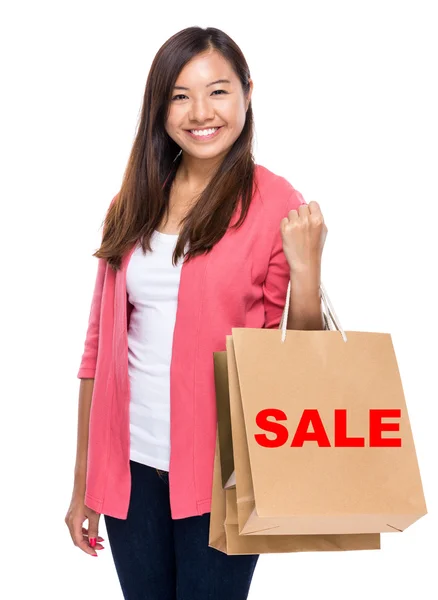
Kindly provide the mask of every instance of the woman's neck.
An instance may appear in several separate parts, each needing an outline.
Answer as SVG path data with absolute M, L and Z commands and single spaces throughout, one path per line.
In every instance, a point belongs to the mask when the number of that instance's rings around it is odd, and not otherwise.
M 205 188 L 219 166 L 223 159 L 223 156 L 217 156 L 211 159 L 200 159 L 190 156 L 183 152 L 181 160 L 175 178 L 175 182 L 179 185 L 181 185 L 188 189 L 197 190 Z

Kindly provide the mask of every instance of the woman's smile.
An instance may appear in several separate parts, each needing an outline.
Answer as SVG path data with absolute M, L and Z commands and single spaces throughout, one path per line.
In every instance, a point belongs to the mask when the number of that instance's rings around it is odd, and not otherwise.
M 185 130 L 185 131 L 191 138 L 201 142 L 213 139 L 213 138 L 217 137 L 223 126 L 219 126 L 221 127 L 216 127 L 199 129 Z

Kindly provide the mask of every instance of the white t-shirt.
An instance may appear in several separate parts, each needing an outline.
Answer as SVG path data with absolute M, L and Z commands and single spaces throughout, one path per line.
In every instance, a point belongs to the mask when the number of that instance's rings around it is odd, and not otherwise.
M 155 231 L 151 238 L 152 252 L 147 251 L 144 256 L 140 244 L 137 245 L 130 259 L 127 269 L 126 284 L 129 302 L 133 305 L 128 332 L 128 369 L 130 381 L 130 456 L 131 460 L 166 471 L 169 471 L 170 447 L 170 365 L 180 277 L 183 258 L 181 256 L 176 267 L 172 263 L 172 255 L 178 238 L 178 234 L 167 234 Z

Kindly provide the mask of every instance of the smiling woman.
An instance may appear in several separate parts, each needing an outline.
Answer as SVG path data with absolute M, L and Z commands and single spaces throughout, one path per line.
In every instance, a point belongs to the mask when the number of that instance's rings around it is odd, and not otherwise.
M 246 61 L 238 45 L 223 31 L 213 28 L 190 27 L 175 34 L 157 51 L 147 79 L 141 118 L 119 193 L 112 200 L 105 219 L 101 246 L 94 254 L 99 260 L 84 350 L 77 377 L 81 378 L 76 475 L 72 500 L 66 518 L 73 540 L 84 552 L 97 556 L 102 547 L 98 532 L 99 516 L 103 514 L 116 569 L 125 598 L 212 600 L 242 600 L 246 599 L 259 554 L 229 555 L 208 545 L 217 424 L 212 353 L 221 349 L 232 327 L 279 327 L 290 274 L 280 235 L 280 221 L 305 203 L 298 191 L 284 178 L 253 162 L 253 117 L 251 103 L 253 84 Z M 295 305 L 313 306 L 304 290 Z M 87 517 L 88 529 L 81 527 Z M 312 286 L 297 286 L 299 291 Z
M 203 206 L 202 193 L 207 188 L 205 198 L 214 197 L 214 187 L 217 183 L 214 173 L 221 170 L 220 165 L 242 132 L 252 93 L 252 80 L 248 78 L 248 90 L 245 94 L 240 80 L 229 61 L 214 47 L 211 47 L 195 56 L 181 69 L 171 92 L 184 91 L 173 95 L 169 104 L 165 125 L 165 129 L 169 136 L 179 147 L 182 156 L 169 191 L 169 200 L 166 210 L 166 216 L 159 224 L 160 230 L 179 231 L 180 227 L 190 216 L 189 209 L 193 207 L 194 199 L 199 207 Z M 219 207 L 223 208 L 235 204 L 239 186 L 236 181 L 234 189 L 218 189 Z M 209 219 L 215 207 L 208 207 L 208 199 L 202 219 Z M 216 232 L 220 221 L 219 215 L 216 220 Z M 248 190 L 239 190 L 244 196 L 248 194 Z M 229 220 L 228 213 L 222 228 Z M 223 195 L 226 190 L 227 196 L 228 201 Z
M 166 123 L 166 130 L 169 135 L 187 154 L 187 158 L 221 161 L 242 132 L 245 123 L 246 113 L 251 99 L 253 84 L 252 80 L 248 78 L 248 90 L 245 94 L 240 81 L 229 61 L 217 50 L 211 49 L 194 57 L 180 72 L 173 90 L 183 90 L 185 94 L 176 94 L 172 98 Z M 191 167 L 186 163 L 188 172 Z M 220 78 L 213 78 L 218 74 Z
M 113 198 L 105 219 L 101 246 L 95 254 L 99 261 L 84 349 L 79 369 L 80 389 L 77 464 L 73 498 L 66 518 L 73 540 L 85 552 L 97 556 L 102 547 L 98 534 L 99 517 L 103 513 L 114 561 L 125 598 L 212 600 L 246 600 L 259 554 L 228 554 L 209 545 L 217 423 L 212 353 L 225 350 L 225 340 L 233 328 L 279 328 L 289 285 L 292 281 L 287 325 L 292 328 L 322 328 L 318 278 L 324 221 L 316 202 L 307 207 L 303 197 L 286 179 L 253 161 L 252 81 L 246 60 L 237 44 L 221 29 L 192 27 L 173 35 L 157 52 L 148 75 L 139 126 L 119 193 Z M 88 530 L 81 527 L 88 517 Z
M 217 29 L 192 27 L 175 34 L 158 51 L 152 63 L 146 84 L 140 122 L 120 191 L 107 212 L 101 246 L 93 256 L 104 259 L 116 270 L 120 269 L 122 258 L 136 240 L 140 240 L 144 252 L 151 250 L 150 241 L 156 230 L 179 234 L 172 257 L 174 266 L 185 253 L 187 261 L 210 250 L 225 234 L 236 211 L 240 208 L 238 227 L 245 221 L 254 191 L 253 122 L 251 99 L 253 86 L 248 65 L 239 47 L 227 34 Z

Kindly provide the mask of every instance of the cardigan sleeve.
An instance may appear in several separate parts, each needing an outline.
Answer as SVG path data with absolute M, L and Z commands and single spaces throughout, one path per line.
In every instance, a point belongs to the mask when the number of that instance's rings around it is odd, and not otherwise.
M 280 323 L 285 304 L 288 284 L 289 283 L 290 271 L 283 249 L 280 225 L 281 219 L 287 216 L 290 210 L 297 210 L 300 205 L 307 204 L 299 191 L 295 189 L 289 184 L 288 186 L 290 194 L 285 199 L 283 212 L 278 219 L 278 226 L 275 227 L 275 231 L 267 273 L 263 286 L 265 318 L 264 328 L 278 328 Z
M 94 378 L 96 369 L 98 350 L 101 307 L 107 264 L 106 259 L 98 258 L 97 272 L 92 297 L 87 329 L 85 338 L 84 347 L 78 372 L 76 378 Z M 108 210 L 117 198 L 117 194 L 113 198 L 109 206 Z
M 98 259 L 97 273 L 92 298 L 87 330 L 85 339 L 84 348 L 78 373 L 77 378 L 95 378 L 98 349 L 101 302 L 106 270 L 106 259 Z

